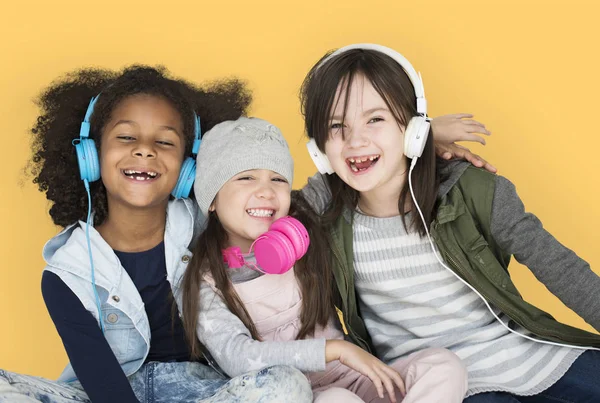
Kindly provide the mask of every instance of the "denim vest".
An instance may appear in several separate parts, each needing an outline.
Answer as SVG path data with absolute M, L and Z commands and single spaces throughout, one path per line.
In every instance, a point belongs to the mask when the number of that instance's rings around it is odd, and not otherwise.
M 86 223 L 81 221 L 68 227 L 46 243 L 43 250 L 43 256 L 47 264 L 44 270 L 54 273 L 75 293 L 83 305 L 98 321 L 103 320 L 106 338 L 126 376 L 130 376 L 142 366 L 150 349 L 150 330 L 149 321 L 140 295 L 133 282 L 121 264 L 113 250 L 92 226 L 89 230 L 95 273 L 95 282 L 101 305 L 101 319 L 99 315 L 91 282 L 91 271 L 85 229 Z M 164 238 L 167 278 L 171 285 L 175 301 L 181 307 L 180 282 L 192 254 L 188 248 L 198 230 L 202 220 L 195 220 L 199 217 L 196 202 L 188 199 L 170 201 L 167 210 L 167 219 Z M 58 380 L 68 382 L 77 380 L 72 367 L 69 363 Z

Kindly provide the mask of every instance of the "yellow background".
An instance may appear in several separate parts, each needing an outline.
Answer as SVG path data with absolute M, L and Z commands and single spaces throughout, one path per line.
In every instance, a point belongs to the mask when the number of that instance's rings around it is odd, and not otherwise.
M 290 143 L 297 164 L 295 187 L 300 187 L 315 170 L 305 150 L 297 92 L 305 73 L 326 50 L 357 42 L 377 42 L 400 50 L 422 73 L 432 116 L 454 112 L 472 112 L 494 132 L 485 149 L 477 148 L 515 183 L 527 207 L 541 218 L 547 228 L 600 272 L 600 248 L 597 241 L 600 213 L 596 206 L 600 171 L 598 123 L 597 115 L 600 86 L 598 46 L 600 5 L 592 0 L 499 1 L 309 0 L 297 3 L 289 1 L 111 1 L 3 2 L 0 29 L 0 132 L 2 136 L 0 164 L 1 213 L 0 250 L 0 368 L 53 378 L 57 377 L 68 359 L 45 308 L 40 291 L 40 278 L 44 264 L 40 254 L 45 241 L 58 232 L 49 219 L 46 199 L 22 173 L 30 152 L 28 130 L 37 115 L 32 100 L 53 78 L 82 65 L 118 68 L 131 63 L 164 64 L 175 74 L 196 82 L 233 75 L 247 79 L 254 93 L 253 115 L 268 119 L 280 127 Z M 541 304 L 563 321 L 590 329 L 586 324 L 567 309 L 519 265 L 511 265 L 528 300 Z

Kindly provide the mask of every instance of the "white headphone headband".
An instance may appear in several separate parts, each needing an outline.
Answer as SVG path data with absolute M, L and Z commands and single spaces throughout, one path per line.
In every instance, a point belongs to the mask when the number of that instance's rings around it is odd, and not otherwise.
M 417 72 L 406 58 L 396 51 L 390 48 L 381 45 L 364 43 L 345 46 L 338 49 L 331 54 L 322 61 L 319 66 L 321 66 L 334 57 L 349 50 L 358 49 L 373 50 L 384 54 L 395 60 L 404 70 L 407 74 L 414 88 L 417 101 L 417 112 L 425 116 L 427 115 L 427 102 L 425 98 L 423 83 L 420 73 Z

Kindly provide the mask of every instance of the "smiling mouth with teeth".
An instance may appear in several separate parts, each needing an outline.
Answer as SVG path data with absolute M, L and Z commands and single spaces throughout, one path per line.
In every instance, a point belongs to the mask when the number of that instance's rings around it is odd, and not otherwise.
M 249 215 L 253 217 L 265 218 L 269 218 L 273 216 L 275 212 L 275 210 L 271 209 L 250 209 L 246 210 Z
M 154 179 L 156 179 L 159 175 L 158 173 L 151 171 L 145 171 L 127 170 L 123 170 L 124 175 L 128 177 L 137 181 L 146 181 Z
M 377 154 L 373 155 L 361 157 L 353 157 L 346 159 L 346 161 L 351 170 L 356 173 L 358 172 L 365 171 L 371 167 L 376 164 L 381 155 Z

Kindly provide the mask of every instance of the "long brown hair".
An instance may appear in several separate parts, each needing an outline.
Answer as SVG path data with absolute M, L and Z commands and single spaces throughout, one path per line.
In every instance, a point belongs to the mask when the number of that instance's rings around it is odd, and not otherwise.
M 261 340 L 257 330 L 243 303 L 236 292 L 228 274 L 221 252 L 226 247 L 227 235 L 215 212 L 210 212 L 206 229 L 199 237 L 193 249 L 193 256 L 184 275 L 182 284 L 183 300 L 182 306 L 184 327 L 192 358 L 201 359 L 203 347 L 197 337 L 198 313 L 200 308 L 199 293 L 204 276 L 210 273 L 221 297 L 230 311 L 236 315 L 248 329 L 255 340 Z M 302 222 L 308 231 L 311 243 L 305 256 L 296 263 L 294 272 L 300 286 L 303 301 L 300 315 L 301 327 L 296 339 L 303 339 L 313 335 L 317 326 L 326 326 L 334 311 L 333 302 L 333 281 L 330 258 L 331 241 L 327 233 L 322 230 L 319 219 L 299 193 L 294 190 L 289 214 Z
M 305 120 L 305 128 L 309 138 L 314 138 L 320 150 L 324 152 L 326 143 L 329 138 L 331 117 L 332 112 L 340 101 L 344 102 L 343 120 L 345 119 L 350 93 L 350 88 L 356 76 L 362 75 L 369 81 L 391 111 L 399 126 L 406 127 L 411 118 L 418 115 L 414 87 L 402 67 L 390 57 L 380 52 L 362 49 L 356 49 L 344 52 L 322 63 L 329 54 L 325 55 L 310 71 L 304 81 L 300 90 L 301 110 Z M 416 199 L 429 226 L 432 221 L 436 204 L 437 191 L 439 184 L 432 133 L 430 132 L 422 155 L 418 160 L 413 172 L 413 187 Z M 358 204 L 359 192 L 344 183 L 335 172 L 327 178 L 333 197 L 330 207 L 324 217 L 325 221 L 330 224 L 339 218 L 345 207 L 353 211 Z M 417 231 L 422 235 L 426 234 L 424 225 L 419 216 L 414 213 L 408 226 L 405 218 L 407 201 L 412 206 L 408 181 L 406 181 L 400 193 L 398 204 L 401 217 L 406 229 Z M 339 87 L 345 90 L 345 100 L 340 100 L 341 96 L 335 98 Z

